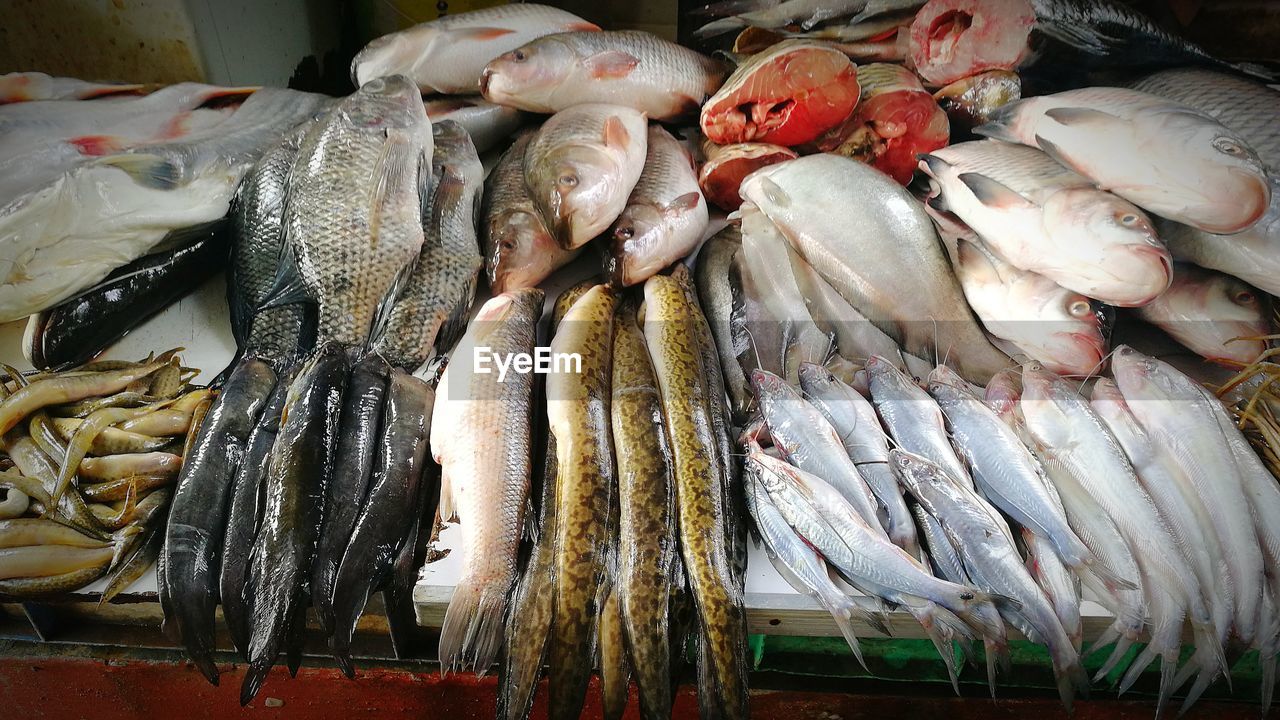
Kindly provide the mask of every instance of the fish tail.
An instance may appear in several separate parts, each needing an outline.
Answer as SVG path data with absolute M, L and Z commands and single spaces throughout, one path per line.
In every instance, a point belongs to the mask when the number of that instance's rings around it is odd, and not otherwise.
M 852 614 L 859 610 L 851 600 L 848 606 L 840 607 L 832 606 L 828 608 L 840 631 L 858 662 L 865 670 L 870 671 L 866 664 L 852 624 Z
M 1261 702 L 1264 717 L 1269 715 L 1269 709 L 1272 703 L 1275 685 L 1276 669 L 1276 665 L 1277 659 L 1275 655 L 1270 656 L 1260 660 L 1261 676 Z
M 1146 646 L 1129 667 L 1121 681 L 1118 690 L 1118 695 L 1122 695 L 1130 689 L 1143 672 L 1161 654 L 1154 641 Z
M 442 673 L 472 668 L 482 677 L 492 665 L 503 642 L 503 622 L 507 594 L 504 587 L 500 592 L 493 591 L 490 584 L 464 582 L 457 586 L 446 612 L 439 643 Z
M 1105 587 L 1109 594 L 1113 595 L 1123 591 L 1135 590 L 1138 586 L 1132 581 L 1121 577 L 1099 559 L 1095 557 L 1085 561 L 1082 570 L 1091 574 Z
M 700 27 L 694 31 L 693 36 L 698 39 L 704 39 L 720 35 L 747 27 L 747 23 L 736 16 L 732 16 L 713 21 Z
M 1007 644 L 1007 635 L 1004 623 L 996 606 L 1002 601 L 995 596 L 975 591 L 975 597 L 965 602 L 965 606 L 959 610 L 954 610 L 955 614 L 959 617 L 983 638 L 990 638 L 1003 644 Z
M 954 691 L 959 694 L 956 658 L 952 640 L 958 627 L 963 628 L 962 632 L 966 634 L 971 632 L 948 611 L 934 605 L 915 607 L 909 605 L 905 608 L 916 618 L 934 645 L 946 669 Z
M 1196 656 L 1201 656 L 1198 663 L 1206 672 L 1215 667 L 1220 670 L 1230 684 L 1230 664 L 1226 658 L 1225 651 L 1214 626 L 1192 622 L 1192 626 L 1197 650 Z
M 244 708 L 254 699 L 261 689 L 269 672 L 275 661 L 275 653 L 256 657 L 250 662 L 246 670 L 240 693 L 240 704 Z
M 990 695 L 994 700 L 996 692 L 996 685 L 995 681 L 997 672 L 997 660 L 1008 660 L 1008 651 L 1007 646 L 1002 652 L 996 643 L 990 640 L 984 639 L 985 658 L 988 683 Z
M 1074 698 L 1079 694 L 1087 699 L 1088 693 L 1088 677 L 1078 659 L 1065 666 L 1054 668 L 1055 683 L 1062 702 L 1068 714 L 1072 714 Z

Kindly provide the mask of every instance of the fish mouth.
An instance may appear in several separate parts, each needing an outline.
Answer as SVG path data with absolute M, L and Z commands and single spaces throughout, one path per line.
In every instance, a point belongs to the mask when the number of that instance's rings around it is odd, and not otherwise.
M 489 97 L 490 87 L 493 77 L 496 73 L 492 68 L 486 67 L 482 72 L 479 82 L 479 90 L 481 95 L 487 98 Z
M 1220 232 L 1231 233 L 1247 230 L 1259 221 L 1267 211 L 1271 202 L 1272 189 L 1266 178 L 1254 173 L 1239 169 L 1233 168 L 1230 173 L 1249 188 L 1241 197 L 1241 207 L 1248 210 L 1248 219 L 1240 225 L 1232 225 Z M 1219 230 L 1210 230 L 1215 233 Z
M 955 9 L 943 13 L 934 19 L 928 30 L 928 43 L 926 51 L 931 62 L 949 63 L 954 60 L 958 44 L 961 38 L 973 24 L 973 15 L 960 9 Z

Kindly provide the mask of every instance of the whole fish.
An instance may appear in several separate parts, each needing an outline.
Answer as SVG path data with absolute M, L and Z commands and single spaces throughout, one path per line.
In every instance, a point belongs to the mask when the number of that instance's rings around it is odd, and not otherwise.
M 879 506 L 878 514 L 890 540 L 914 557 L 919 555 L 914 522 L 888 464 L 888 441 L 873 407 L 860 393 L 838 379 L 826 368 L 813 364 L 802 364 L 799 371 L 799 380 L 805 396 L 831 425 L 849 457 L 874 494 Z
M 939 246 L 936 232 L 920 204 L 887 176 L 853 160 L 822 154 L 767 167 L 755 173 L 743 185 L 744 195 L 768 215 L 799 254 L 861 314 L 900 343 L 905 352 L 921 357 L 933 357 L 933 350 L 949 354 L 966 379 L 984 381 L 1008 363 L 1007 357 L 990 344 L 972 314 Z M 920 283 L 904 288 L 903 277 L 921 278 Z
M 733 320 L 735 300 L 733 284 L 730 277 L 736 255 L 741 251 L 741 235 L 738 229 L 730 225 L 706 241 L 698 254 L 695 281 L 701 305 L 713 334 L 730 403 L 732 415 L 735 420 L 745 417 L 751 399 L 745 375 L 737 358 L 746 348 L 741 346 L 746 339 L 741 332 L 735 332 Z
M 689 341 L 695 331 L 691 323 L 693 309 L 678 279 L 656 275 L 645 282 L 644 333 L 657 378 L 671 443 L 682 557 L 704 638 L 702 690 L 725 718 L 746 718 L 746 622 L 741 590 L 735 579 L 728 546 L 723 483 L 717 468 L 717 451 L 703 386 L 705 375 L 702 358 Z
M 341 346 L 327 342 L 316 349 L 297 371 L 286 396 L 281 423 L 262 482 L 264 499 L 259 526 L 250 555 L 245 593 L 251 600 L 252 623 L 248 651 L 249 664 L 240 691 L 241 706 L 247 705 L 257 694 L 285 644 L 290 625 L 297 622 L 298 609 L 306 604 L 305 589 L 318 528 L 324 511 L 325 486 L 331 472 L 343 392 L 348 372 L 348 362 Z M 174 572 L 174 565 L 166 561 L 166 577 Z
M 455 670 L 471 668 L 482 674 L 492 665 L 503 639 L 502 623 L 516 568 L 516 558 L 532 471 L 531 434 L 533 375 L 525 372 L 502 376 L 492 367 L 482 367 L 480 348 L 490 348 L 488 360 L 533 352 L 536 323 L 542 312 L 543 292 L 534 288 L 499 295 L 484 304 L 454 352 L 455 361 L 447 367 L 438 387 L 432 419 L 431 454 L 443 469 L 439 515 L 446 520 L 456 515 L 462 526 L 467 559 L 449 605 L 441 632 L 440 651 L 442 666 Z
M 477 152 L 483 153 L 509 140 L 525 121 L 526 115 L 517 109 L 489 102 L 479 98 L 463 96 L 434 97 L 424 100 L 424 108 L 433 126 L 446 120 L 457 122 L 470 137 Z
M 148 86 L 140 84 L 96 83 L 68 77 L 57 77 L 38 72 L 13 72 L 0 76 L 0 104 L 44 100 L 85 100 L 121 94 L 144 94 Z
M 482 217 L 480 234 L 482 243 L 486 276 L 491 292 L 502 293 L 537 286 L 555 271 L 572 260 L 581 252 L 581 248 L 570 250 L 562 249 L 545 226 L 526 185 L 523 165 L 525 152 L 534 135 L 530 132 L 518 136 L 507 151 L 500 157 L 484 185 Z
M 1272 200 L 1265 214 L 1250 228 L 1242 232 L 1229 235 L 1212 234 L 1174 221 L 1159 219 L 1157 223 L 1160 236 L 1167 244 L 1175 260 L 1193 263 L 1201 267 L 1222 272 L 1237 278 L 1271 294 L 1280 293 L 1280 266 L 1278 262 L 1280 246 L 1280 174 L 1272 172 L 1269 176 Z
M 619 552 L 614 592 L 618 599 L 639 693 L 643 718 L 666 717 L 672 703 L 668 605 L 679 562 L 676 538 L 675 489 L 672 478 L 671 455 L 657 382 L 642 332 L 636 321 L 634 306 L 623 305 L 615 322 L 613 338 L 611 420 L 612 433 L 617 466 L 619 515 L 618 546 L 635 550 Z
M 1136 315 L 1143 320 L 1159 327 L 1188 348 L 1207 359 L 1232 361 L 1246 365 L 1254 361 L 1266 348 L 1266 342 L 1260 338 L 1269 335 L 1271 311 L 1269 297 L 1234 277 L 1188 265 L 1176 266 L 1172 285 L 1164 293 L 1147 305 L 1136 309 Z
M 885 4 L 879 0 L 835 0 L 785 0 L 781 2 L 754 2 L 740 3 L 743 7 L 741 11 L 698 28 L 695 32 L 695 37 L 706 38 L 746 27 L 773 29 L 798 24 L 806 30 L 828 20 L 855 15 L 862 16 L 869 6 Z M 713 10 L 726 3 L 715 3 L 706 9 Z
M 698 183 L 707 200 L 721 209 L 730 212 L 737 210 L 744 200 L 738 191 L 744 179 L 756 170 L 764 166 L 796 158 L 797 154 L 792 150 L 783 146 L 766 143 L 737 143 L 726 145 L 718 145 L 706 140 L 702 145 L 704 157 L 698 172 Z
M 333 468 L 325 487 L 325 507 L 311 564 L 310 595 L 321 628 L 329 631 L 334 627 L 335 619 L 333 606 L 336 578 L 358 518 L 363 508 L 375 459 L 379 453 L 380 429 L 385 408 L 391 367 L 378 353 L 370 353 L 354 364 L 348 377 L 339 420 L 339 431 L 333 461 Z
M 375 78 L 399 74 L 407 76 L 423 93 L 474 94 L 479 93 L 481 73 L 490 60 L 541 36 L 560 32 L 599 30 L 596 26 L 564 10 L 531 3 L 521 3 L 452 14 L 377 38 L 356 54 L 351 67 L 351 77 L 356 86 L 362 86 Z
M 214 611 L 217 603 L 218 565 L 226 515 L 226 500 L 248 439 L 275 383 L 276 377 L 266 362 L 247 356 L 231 374 L 196 435 L 194 445 L 183 461 L 167 523 L 164 550 L 165 586 L 160 593 L 170 602 L 164 604 L 166 630 L 181 639 L 189 657 L 212 684 L 217 684 L 218 673 L 212 657 L 214 649 Z
M 544 223 L 562 248 L 573 249 L 581 246 L 605 230 L 620 214 L 644 167 L 647 133 L 644 114 L 629 107 L 593 103 L 570 107 L 553 115 L 531 140 L 524 157 L 525 182 Z
M 555 620 L 548 659 L 550 682 L 549 717 L 570 718 L 579 716 L 591 670 L 589 658 L 593 632 L 607 570 L 612 541 L 611 506 L 617 480 L 610 423 L 614 293 L 603 284 L 586 292 L 566 313 L 551 344 L 552 355 L 573 353 L 582 359 L 578 368 L 556 368 L 547 378 L 548 423 L 557 443 L 556 507 Z
M 396 368 L 390 374 L 377 446 L 378 450 L 366 493 L 333 584 L 333 609 L 334 621 L 333 652 L 339 666 L 348 677 L 354 676 L 349 643 L 370 595 L 391 576 L 398 553 L 414 523 L 417 506 L 415 500 L 424 471 L 434 392 L 425 382 Z
M 1093 180 L 1099 186 L 1161 216 L 1213 233 L 1235 233 L 1249 228 L 1267 211 L 1271 194 L 1263 163 L 1245 139 L 1202 112 L 1155 95 L 1119 88 L 1086 88 L 1033 98 L 1027 98 L 1001 108 L 990 123 L 974 130 L 981 135 L 1040 148 L 1060 163 Z
M 588 103 L 608 103 L 631 107 L 646 114 L 650 119 L 668 121 L 696 114 L 703 101 L 718 89 L 726 74 L 720 63 L 695 51 L 642 31 L 608 31 L 600 32 L 570 32 L 545 36 L 492 59 L 480 77 L 480 92 L 492 102 L 533 112 L 554 113 L 573 105 Z
M 225 260 L 229 244 L 225 226 L 221 223 L 171 233 L 170 239 L 176 246 L 138 259 L 114 272 L 101 282 L 75 297 L 47 310 L 31 316 L 23 338 L 23 354 L 38 368 L 68 367 L 85 363 L 172 303 L 193 291 L 216 273 Z
M 929 460 L 943 469 L 957 482 L 972 487 L 973 483 L 968 471 L 961 462 L 949 440 L 944 416 L 936 401 L 911 378 L 882 358 L 874 356 L 867 361 L 866 368 L 869 378 L 871 401 L 897 447 Z
M 621 214 L 612 227 L 611 255 L 608 265 L 613 281 L 624 287 L 637 284 L 691 253 L 703 238 L 708 224 L 707 204 L 699 188 L 693 159 L 683 144 L 660 126 L 654 125 L 648 129 L 647 154 L 644 168 Z
M 1054 372 L 1065 375 L 1087 375 L 1100 367 L 1108 346 L 1104 322 L 1105 314 L 1084 295 L 1068 290 L 1043 275 L 1022 270 L 1005 261 L 981 243 L 959 241 L 954 267 L 967 301 L 988 331 Z
M 382 305 L 394 299 L 423 243 L 418 173 L 427 171 L 433 147 L 431 130 L 417 90 L 403 75 L 373 80 L 343 100 L 328 115 L 312 124 L 304 136 L 290 176 L 288 195 L 284 206 L 285 258 L 266 305 L 309 300 L 318 305 L 318 332 L 321 340 L 335 340 L 347 346 L 363 346 L 369 338 Z
M 299 352 L 306 352 L 309 338 L 303 338 L 308 316 L 304 305 L 288 305 L 275 308 L 258 309 L 270 291 L 278 271 L 284 240 L 283 213 L 289 175 L 308 125 L 304 123 L 288 133 L 265 152 L 249 171 L 236 194 L 232 207 L 232 245 L 227 293 L 232 329 L 238 347 L 266 358 L 287 363 Z
M 483 167 L 468 134 L 455 122 L 443 121 L 432 126 L 434 141 L 432 194 L 429 217 L 424 226 L 424 241 L 413 269 L 391 308 L 373 345 L 374 351 L 383 354 L 391 364 L 412 373 L 434 356 L 447 354 L 463 332 L 473 302 L 478 275 L 482 265 L 477 239 L 477 215 L 483 178 Z
M 991 70 L 959 79 L 937 90 L 933 96 L 948 117 L 953 131 L 959 133 L 969 133 L 976 127 L 990 121 L 992 113 L 999 108 L 1021 98 L 1021 80 L 1017 74 L 1006 70 Z
M 979 235 L 995 253 L 1016 267 L 1041 274 L 1066 288 L 1115 305 L 1136 306 L 1150 301 L 1168 287 L 1172 271 L 1169 253 L 1160 242 L 1149 218 L 1136 206 L 1114 195 L 1098 190 L 1090 180 L 1062 166 L 1046 154 L 1032 148 L 991 141 L 975 141 L 937 150 L 920 161 L 920 168 L 930 176 L 932 192 L 931 206 L 953 212 Z
M 819 41 L 797 39 L 783 41 L 764 51 L 751 56 L 732 73 L 719 90 L 703 105 L 700 117 L 701 132 L 711 141 L 720 144 L 755 142 L 792 146 L 810 142 L 847 119 L 857 105 L 860 93 L 856 68 L 851 60 L 841 52 Z

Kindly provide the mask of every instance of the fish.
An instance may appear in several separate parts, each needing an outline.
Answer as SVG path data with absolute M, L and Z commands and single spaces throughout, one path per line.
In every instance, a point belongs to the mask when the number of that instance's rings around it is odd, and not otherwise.
M 132 551 L 116 555 L 120 559 L 114 568 L 108 567 L 106 580 L 107 585 L 103 590 L 99 601 L 99 605 L 109 602 L 137 582 L 157 561 L 163 547 L 164 533 L 162 528 L 148 528 L 135 537 L 139 538 L 134 545 Z
M 1268 348 L 1264 339 L 1271 331 L 1271 311 L 1269 297 L 1242 281 L 1227 275 L 1189 265 L 1176 266 L 1172 286 L 1152 302 L 1134 310 L 1137 317 L 1160 328 L 1182 344 L 1206 359 L 1227 361 L 1248 365 Z
M 954 214 L 977 233 L 992 251 L 1017 268 L 1041 274 L 1063 287 L 1110 304 L 1129 307 L 1145 304 L 1169 287 L 1173 264 L 1149 217 L 1141 209 L 1118 196 L 1097 189 L 1090 180 L 1066 168 L 1037 149 L 987 140 L 959 144 L 933 152 L 919 162 L 930 181 L 931 206 Z
M 1008 363 L 1007 357 L 990 343 L 965 302 L 961 290 L 940 249 L 937 235 L 921 204 L 884 174 L 850 159 L 821 154 L 763 168 L 744 181 L 744 195 L 769 216 L 796 251 L 860 313 L 900 344 L 905 352 L 920 358 L 948 354 L 965 379 L 984 382 Z M 905 292 L 902 277 L 919 277 L 922 281 Z
M 343 393 L 349 371 L 347 355 L 338 343 L 326 342 L 317 347 L 299 368 L 287 392 L 280 426 L 263 480 L 263 502 L 259 526 L 250 554 L 245 593 L 251 599 L 252 622 L 247 655 L 248 663 L 240 693 L 241 707 L 254 699 L 283 648 L 299 609 L 306 605 L 305 587 L 324 504 L 325 485 L 332 470 Z M 165 563 L 166 576 L 174 570 L 172 564 Z
M 973 487 L 972 478 L 951 444 L 947 434 L 945 416 L 935 400 L 911 378 L 893 365 L 881 358 L 873 356 L 867 360 L 866 369 L 869 376 L 870 398 L 886 429 L 897 447 L 924 458 L 939 466 L 956 482 Z
M 1019 100 L 998 110 L 991 122 L 974 130 L 979 135 L 1040 148 L 1060 163 L 1094 181 L 1101 190 L 1108 190 L 1158 215 L 1213 233 L 1228 234 L 1246 230 L 1263 216 L 1272 198 L 1263 162 L 1243 138 L 1204 113 L 1157 96 L 1122 88 L 1086 88 Z
M 707 201 L 727 212 L 733 212 L 742 205 L 743 199 L 739 192 L 742 181 L 753 172 L 762 167 L 798 157 L 796 152 L 780 145 L 754 142 L 719 145 L 705 140 L 701 145 L 704 158 L 698 171 L 698 184 Z
M 933 95 L 940 108 L 947 114 L 954 136 L 961 133 L 968 134 L 976 127 L 991 121 L 993 112 L 1003 106 L 1020 99 L 1022 95 L 1022 85 L 1020 77 L 1014 72 L 996 69 L 961 78 L 938 89 Z
M 0 76 L 0 104 L 46 100 L 86 100 L 117 95 L 144 94 L 148 87 L 144 84 L 104 83 L 96 83 L 68 77 L 58 77 L 38 72 L 12 72 Z
M 468 134 L 456 122 L 443 121 L 432 125 L 434 140 L 432 193 L 429 218 L 424 226 L 424 241 L 413 269 L 388 314 L 373 345 L 373 350 L 383 355 L 393 365 L 412 373 L 435 356 L 446 354 L 462 335 L 474 298 L 478 275 L 483 264 L 477 240 L 477 217 L 484 169 Z
M 120 429 L 111 425 L 107 425 L 96 432 L 89 442 L 88 452 L 100 456 L 131 453 L 142 453 L 156 451 L 166 447 L 172 442 L 169 438 L 149 436 Z M 72 440 L 80 429 L 95 416 L 83 419 L 75 418 L 52 418 L 53 430 L 66 441 Z M 140 407 L 141 412 L 135 414 L 128 409 L 112 409 L 113 412 L 130 414 L 135 420 L 151 412 Z M 121 414 L 105 416 L 107 421 L 125 416 Z M 122 425 L 126 421 L 116 421 Z
M 309 123 L 301 123 L 264 152 L 262 157 L 249 169 L 236 194 L 231 207 L 232 243 L 228 270 L 227 297 L 233 335 L 238 349 L 277 361 L 281 367 L 292 364 L 297 354 L 309 350 L 315 314 L 305 305 L 297 304 L 265 309 L 259 307 L 269 294 L 278 271 L 284 240 L 283 212 L 290 173 Z
M 618 480 L 611 430 L 611 362 L 613 347 L 613 315 L 616 304 L 615 293 L 603 284 L 586 291 L 565 314 L 551 343 L 552 358 L 559 353 L 573 353 L 581 358 L 579 366 L 554 368 L 547 378 L 548 427 L 555 438 L 557 455 L 555 548 L 556 546 L 554 620 L 548 659 L 550 683 L 549 716 L 556 719 L 579 716 L 591 670 L 589 658 L 599 609 L 604 600 L 601 585 L 607 581 L 614 531 L 611 508 Z
M 533 136 L 531 132 L 518 136 L 507 151 L 502 154 L 484 184 L 480 233 L 485 265 L 485 275 L 491 292 L 498 294 L 537 286 L 559 268 L 570 262 L 582 252 L 582 248 L 562 249 L 544 223 L 525 184 L 523 164 L 525 152 Z
M 90 549 L 110 547 L 110 542 L 88 536 L 75 529 L 51 520 L 40 518 L 26 518 L 16 517 L 0 521 L 0 548 L 9 548 L 39 545 L 55 545 Z
M 526 149 L 523 164 L 526 185 L 545 226 L 564 250 L 578 248 L 608 228 L 622 211 L 643 170 L 646 155 L 647 131 L 644 114 L 631 108 L 617 105 L 590 103 L 571 107 L 557 113 L 544 123 Z
M 48 374 L 23 385 L 10 394 L 3 395 L 0 401 L 0 432 L 8 432 L 34 412 L 52 405 L 61 405 L 94 397 L 118 393 L 134 383 L 150 376 L 168 364 L 175 351 L 163 354 L 147 363 L 132 364 L 115 370 L 91 371 L 62 374 Z
M 751 399 L 745 375 L 737 358 L 746 348 L 740 346 L 739 340 L 745 340 L 741 333 L 735 332 L 733 318 L 735 298 L 731 275 L 736 255 L 741 251 L 741 232 L 730 224 L 706 241 L 698 253 L 695 275 L 695 282 L 701 306 L 711 329 L 718 354 L 725 387 L 728 393 L 732 418 L 736 421 L 746 416 Z
M 693 35 L 698 38 L 706 38 L 746 27 L 773 29 L 795 24 L 807 29 L 831 19 L 863 14 L 869 5 L 883 4 L 866 0 L 838 0 L 834 2 L 818 0 L 786 0 L 768 3 L 752 2 L 744 3 L 741 11 L 698 28 Z M 707 7 L 711 10 L 724 3 L 716 3 Z
M 893 39 L 896 43 L 896 37 L 901 29 L 909 27 L 914 15 L 909 12 L 905 14 L 895 12 L 886 6 L 895 5 L 895 1 L 875 3 L 886 8 L 884 14 L 869 18 L 862 17 L 863 13 L 849 18 L 844 24 L 833 23 L 807 30 L 802 27 L 801 32 L 781 31 L 785 37 L 801 37 L 832 41 L 840 45 L 859 43 L 869 44 L 887 41 Z M 912 0 L 910 4 L 915 5 L 924 4 L 916 0 Z M 896 0 L 896 4 L 906 4 L 905 0 Z
M 482 675 L 492 665 L 503 639 L 502 624 L 510 590 L 515 580 L 517 553 L 532 472 L 532 373 L 515 373 L 499 382 L 499 374 L 476 360 L 476 348 L 486 347 L 502 355 L 533 352 L 536 324 L 542 311 L 543 293 L 533 288 L 495 296 L 483 305 L 453 354 L 459 360 L 447 366 L 437 390 L 432 418 L 431 453 L 443 469 L 439 515 L 444 521 L 456 515 L 461 523 L 467 558 L 445 617 L 441 633 L 440 654 L 442 667 L 452 670 L 474 669 Z
M 84 458 L 77 471 L 81 480 L 87 482 L 101 482 L 141 475 L 150 475 L 165 474 L 176 477 L 181 469 L 189 464 L 192 459 L 189 452 L 185 457 L 166 452 L 143 453 Z M 193 422 L 193 428 L 197 427 Z
M 373 40 L 355 55 L 351 67 L 351 79 L 358 88 L 378 77 L 405 75 L 425 94 L 479 94 L 482 70 L 490 60 L 544 35 L 562 32 L 600 30 L 597 26 L 561 9 L 530 3 L 513 4 L 448 15 Z
M 433 508 L 438 504 L 439 477 L 438 468 L 434 463 L 427 463 L 418 484 L 418 494 L 412 509 L 413 523 L 395 560 L 391 578 L 381 591 L 388 622 L 388 631 L 396 659 L 406 659 L 417 656 L 422 642 L 412 595 L 419 575 L 418 571 L 425 563 L 430 548 L 431 534 L 435 528 Z
M 1095 70 L 1171 67 L 1199 65 L 1259 72 L 1250 66 L 1234 66 L 1216 59 L 1199 46 L 1166 31 L 1141 12 L 1114 0 L 932 0 L 918 13 L 911 27 L 911 60 L 926 82 L 941 85 L 991 69 L 1017 70 L 1042 75 L 1051 81 L 1080 83 L 1082 77 Z
M 1063 563 L 1048 540 L 1022 527 L 1021 536 L 1027 570 L 1049 601 L 1063 629 L 1078 654 L 1082 650 L 1083 624 L 1080 607 L 1082 601 L 1079 580 Z
M 486 65 L 480 79 L 480 91 L 488 101 L 533 112 L 553 114 L 573 105 L 588 103 L 609 103 L 631 107 L 660 122 L 695 116 L 703 101 L 719 88 L 726 74 L 721 63 L 695 51 L 642 31 L 590 31 L 549 34 L 496 57 Z
M 116 270 L 99 283 L 61 304 L 31 316 L 23 336 L 23 354 L 36 368 L 67 368 L 85 363 L 114 344 L 131 331 L 211 278 L 225 262 L 229 246 L 227 233 L 220 222 L 172 232 L 165 244 L 174 243 L 172 248 L 144 256 Z
M 660 126 L 652 125 L 648 132 L 646 161 L 642 172 L 622 212 L 611 228 L 611 254 L 607 264 L 613 282 L 623 287 L 639 284 L 664 268 L 690 254 L 704 238 L 708 224 L 707 203 L 699 187 L 693 159 L 682 143 Z
M 873 493 L 878 503 L 877 515 L 890 540 L 914 557 L 919 557 L 920 551 L 913 519 L 888 464 L 888 440 L 871 403 L 857 391 L 834 376 L 830 370 L 819 365 L 805 363 L 800 366 L 799 379 L 805 397 L 830 423 L 846 452 Z
M 947 115 L 921 83 L 916 73 L 902 66 L 888 63 L 871 63 L 859 66 L 857 71 L 861 94 L 855 111 L 842 123 L 813 142 L 817 149 L 854 158 L 882 171 L 904 186 L 910 183 L 918 162 L 917 156 L 944 147 L 949 143 L 950 129 Z
M 310 595 L 321 629 L 332 630 L 335 622 L 333 605 L 337 575 L 365 500 L 375 459 L 378 455 L 381 438 L 380 431 L 388 390 L 391 367 L 379 353 L 370 353 L 355 363 L 350 370 L 343 399 L 332 471 L 325 486 L 325 506 L 310 567 Z
M 1106 312 L 1084 295 L 1068 290 L 1045 276 L 1020 269 L 1007 262 L 980 242 L 960 241 L 954 268 L 969 305 L 992 335 L 1008 342 L 1032 360 L 1059 374 L 1084 376 L 1096 371 L 1101 365 L 1108 349 Z
M 656 378 L 633 304 L 623 304 L 616 317 L 613 333 L 610 421 L 617 467 L 619 516 L 618 547 L 635 549 L 618 553 L 614 587 L 638 691 L 642 718 L 666 717 L 672 705 L 669 609 L 669 600 L 680 562 L 676 536 L 675 491 L 671 465 L 672 457 Z
M 349 644 L 356 625 L 370 595 L 391 576 L 397 556 L 414 522 L 418 487 L 424 472 L 434 396 L 434 390 L 423 381 L 397 368 L 390 373 L 374 465 L 369 481 L 369 486 L 334 581 L 333 601 L 334 629 L 332 649 L 339 666 L 348 677 L 354 677 Z
M 515 108 L 468 96 L 448 96 L 424 99 L 424 108 L 433 126 L 446 120 L 457 122 L 470 137 L 477 153 L 485 153 L 512 138 L 527 119 L 526 114 Z
M 1225 273 L 1272 294 L 1280 293 L 1280 284 L 1277 280 L 1280 265 L 1276 264 L 1277 250 L 1280 246 L 1280 174 L 1272 174 L 1269 181 L 1273 197 L 1264 216 L 1252 227 L 1242 232 L 1229 235 L 1208 233 L 1174 221 L 1157 219 L 1158 232 L 1176 261 L 1192 263 L 1201 267 Z
M 810 142 L 847 119 L 852 114 L 860 96 L 857 68 L 845 54 L 818 41 L 794 39 L 783 41 L 764 51 L 752 56 L 734 71 L 715 94 L 703 104 L 699 120 L 702 132 L 710 141 L 722 145 L 747 142 L 762 142 L 790 147 Z
M 217 685 L 218 672 L 213 660 L 214 642 L 214 612 L 217 601 L 219 553 L 226 519 L 227 498 L 246 444 L 268 399 L 277 377 L 266 362 L 248 356 L 234 369 L 198 431 L 192 450 L 184 455 L 167 523 L 163 553 L 165 587 L 161 589 L 166 631 L 181 639 L 188 656 L 210 683 Z M 89 473 L 81 466 L 81 478 Z
M 114 551 L 110 548 L 89 548 L 50 544 L 19 547 L 0 548 L 0 580 L 10 580 L 20 578 L 42 578 L 74 572 L 88 566 L 96 566 L 110 561 Z
M 433 146 L 430 125 L 415 87 L 402 75 L 370 81 L 307 129 L 291 171 L 283 213 L 285 244 L 275 283 L 261 307 L 308 300 L 317 305 L 319 338 L 363 348 L 373 331 L 382 305 L 396 297 L 424 241 L 418 176 L 427 169 Z
M 746 621 L 741 588 L 735 580 L 728 545 L 723 484 L 716 462 L 717 446 L 703 388 L 703 357 L 689 342 L 695 331 L 691 324 L 692 308 L 679 279 L 659 275 L 646 280 L 643 310 L 643 330 L 653 363 L 671 444 L 682 558 L 703 636 L 702 693 L 707 693 L 707 704 L 714 702 L 724 719 L 746 717 Z

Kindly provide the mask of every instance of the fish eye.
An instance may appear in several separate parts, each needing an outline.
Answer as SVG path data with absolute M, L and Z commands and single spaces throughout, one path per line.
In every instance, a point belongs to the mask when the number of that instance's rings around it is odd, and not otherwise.
M 1119 218 L 1119 222 L 1125 226 L 1130 227 L 1138 223 L 1139 218 L 1136 214 L 1128 213 Z
M 517 247 L 516 243 L 512 240 L 509 239 L 505 239 L 500 242 L 500 247 L 505 250 L 513 250 Z
M 1075 317 L 1088 317 L 1092 312 L 1092 307 L 1088 301 L 1082 299 L 1071 302 L 1068 308 L 1069 314 Z
M 527 59 L 527 55 L 523 51 L 519 50 L 513 51 L 511 56 L 513 61 L 518 62 L 523 62 Z
M 1234 300 L 1237 304 L 1244 305 L 1253 304 L 1255 301 L 1255 297 L 1253 293 L 1247 290 L 1240 290 L 1234 294 Z
M 1229 138 L 1222 137 L 1214 140 L 1213 145 L 1216 150 L 1224 154 L 1234 157 L 1241 157 L 1246 154 L 1245 149 L 1240 144 Z
M 960 594 L 960 598 L 963 600 L 972 600 L 976 596 L 971 592 L 965 591 Z
M 621 239 L 628 240 L 634 237 L 634 229 L 629 226 L 619 227 L 616 233 L 616 236 Z
M 560 186 L 570 188 L 576 187 L 580 179 L 574 174 L 564 174 L 558 178 L 557 182 Z

